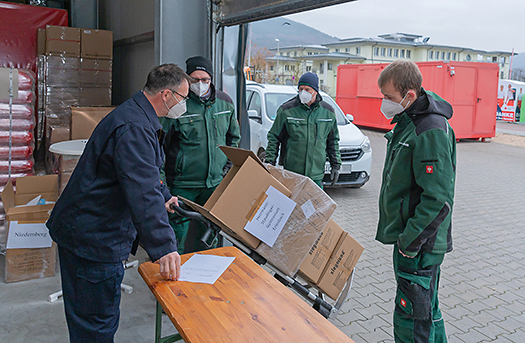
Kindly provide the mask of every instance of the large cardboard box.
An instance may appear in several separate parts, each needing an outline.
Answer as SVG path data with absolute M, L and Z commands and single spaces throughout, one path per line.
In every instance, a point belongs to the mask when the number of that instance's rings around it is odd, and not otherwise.
M 19 205 L 24 205 L 39 195 L 48 202 L 55 202 L 58 197 L 58 180 L 57 175 L 47 175 L 43 176 L 33 176 L 17 178 L 16 193 L 10 180 L 0 195 L 5 208 L 8 230 L 11 222 L 26 223 L 40 223 L 44 224 L 48 219 L 50 210 L 53 208 L 53 204 L 17 207 Z M 55 275 L 56 254 L 56 245 L 47 248 L 7 249 L 5 260 L 5 282 L 14 282 L 38 278 L 53 276 Z
M 46 40 L 56 40 L 73 41 L 80 42 L 81 38 L 80 29 L 71 27 L 62 26 L 46 25 Z
M 306 280 L 314 284 L 317 284 L 330 258 L 335 247 L 344 231 L 334 220 L 330 219 L 326 226 L 310 249 L 299 269 L 299 275 Z
M 71 140 L 84 139 L 89 139 L 93 131 L 100 121 L 116 107 L 72 107 L 71 109 L 72 113 L 71 118 Z
M 111 88 L 112 84 L 112 60 L 94 59 L 90 59 L 82 58 L 80 65 L 80 82 L 83 87 L 94 87 Z
M 105 59 L 110 60 L 113 58 L 113 32 L 111 31 L 90 29 L 81 29 L 81 58 L 101 59 Z
M 76 28 L 60 26 L 56 26 L 46 25 L 46 46 L 45 51 L 47 55 L 71 57 L 80 57 L 80 29 Z
M 273 177 L 252 151 L 230 147 L 221 146 L 220 148 L 234 165 L 205 204 L 200 206 L 183 198 L 184 202 L 213 222 L 226 232 L 255 250 L 259 244 L 260 240 L 243 229 L 262 203 L 265 193 L 270 185 L 289 198 L 291 191 Z
M 359 243 L 346 232 L 344 232 L 341 236 L 337 245 L 319 281 L 317 286 L 330 297 L 335 300 L 339 295 L 348 281 L 356 264 L 364 249 Z
M 47 40 L 46 45 L 46 54 L 54 56 L 74 57 L 76 58 L 80 57 L 80 42 L 76 42 L 57 40 Z
M 271 175 L 291 191 L 290 197 L 296 204 L 295 208 L 273 246 L 271 247 L 264 243 L 261 243 L 256 250 L 260 255 L 265 257 L 270 263 L 289 276 L 295 275 L 310 249 L 330 219 L 337 206 L 335 202 L 317 185 L 308 177 L 283 169 L 267 165 Z

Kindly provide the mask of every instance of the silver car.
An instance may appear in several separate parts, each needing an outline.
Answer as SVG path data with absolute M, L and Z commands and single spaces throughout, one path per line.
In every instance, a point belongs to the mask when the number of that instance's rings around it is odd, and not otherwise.
M 321 98 L 334 108 L 339 126 L 340 141 L 339 143 L 342 162 L 339 179 L 335 186 L 340 187 L 362 187 L 370 178 L 372 151 L 369 138 L 360 131 L 351 121 L 354 118 L 350 115 L 345 115 L 333 99 L 327 94 L 320 91 Z M 275 118 L 277 110 L 283 103 L 296 96 L 298 92 L 295 86 L 265 84 L 260 84 L 248 81 L 246 86 L 247 92 L 247 108 L 250 121 L 250 149 L 263 160 L 266 155 L 265 151 L 267 144 L 267 134 L 271 127 Z M 323 179 L 323 187 L 331 186 L 330 173 L 330 166 L 328 161 L 325 166 L 325 175 Z

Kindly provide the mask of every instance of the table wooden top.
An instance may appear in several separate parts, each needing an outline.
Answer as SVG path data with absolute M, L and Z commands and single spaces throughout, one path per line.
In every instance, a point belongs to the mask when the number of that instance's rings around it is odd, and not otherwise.
M 234 247 L 224 247 L 200 252 L 198 254 L 206 254 L 235 257 L 234 261 L 213 285 L 207 284 L 176 281 L 167 281 L 160 276 L 158 265 L 148 262 L 139 266 L 139 272 L 186 343 L 209 342 L 324 342 L 354 342 L 316 311 L 303 299 L 290 290 L 238 249 Z M 186 254 L 181 257 L 183 263 L 194 254 Z

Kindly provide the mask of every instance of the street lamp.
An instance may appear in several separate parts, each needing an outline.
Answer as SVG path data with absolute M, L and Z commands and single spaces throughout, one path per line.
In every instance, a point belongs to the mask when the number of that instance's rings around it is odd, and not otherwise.
M 278 84 L 279 82 L 279 57 L 280 59 L 279 50 L 279 45 L 280 41 L 277 37 L 275 40 L 277 43 L 277 78 L 276 80 Z

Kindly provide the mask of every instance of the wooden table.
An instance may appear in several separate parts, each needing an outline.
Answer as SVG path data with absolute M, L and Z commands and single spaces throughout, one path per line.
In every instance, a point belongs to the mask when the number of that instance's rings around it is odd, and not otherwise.
M 157 319 L 158 324 L 163 309 L 186 343 L 202 342 L 317 342 L 354 342 L 316 311 L 304 300 L 290 290 L 238 249 L 234 247 L 224 247 L 200 252 L 198 254 L 207 254 L 237 257 L 230 266 L 213 285 L 207 284 L 164 280 L 160 275 L 158 265 L 148 262 L 139 266 L 139 272 L 162 307 L 158 306 Z M 157 342 L 173 342 L 173 336 L 166 340 L 160 339 L 160 329 L 157 334 Z M 186 254 L 181 257 L 183 263 L 194 254 Z

